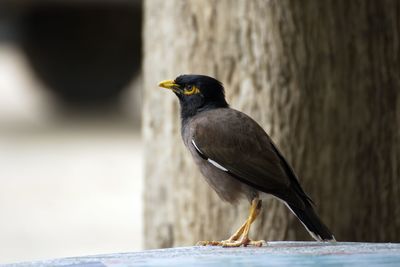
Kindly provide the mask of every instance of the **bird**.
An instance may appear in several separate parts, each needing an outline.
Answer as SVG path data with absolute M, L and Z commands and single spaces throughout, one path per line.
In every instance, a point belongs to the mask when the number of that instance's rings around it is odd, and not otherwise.
M 234 204 L 247 199 L 251 205 L 248 217 L 235 233 L 226 240 L 218 241 L 199 241 L 197 245 L 209 245 L 227 247 L 252 246 L 261 246 L 267 242 L 263 240 L 253 240 L 249 238 L 250 227 L 262 210 L 262 201 L 266 199 L 271 195 L 284 203 L 302 223 L 314 239 L 318 241 L 335 241 L 333 234 L 321 220 L 315 211 L 313 201 L 305 192 L 301 186 L 298 178 L 293 169 L 261 126 L 249 116 L 230 107 L 225 98 L 225 90 L 223 84 L 213 77 L 197 74 L 183 74 L 172 80 L 161 81 L 158 85 L 163 88 L 169 89 L 177 96 L 180 106 L 181 130 L 181 136 L 194 161 L 206 181 L 222 200 Z

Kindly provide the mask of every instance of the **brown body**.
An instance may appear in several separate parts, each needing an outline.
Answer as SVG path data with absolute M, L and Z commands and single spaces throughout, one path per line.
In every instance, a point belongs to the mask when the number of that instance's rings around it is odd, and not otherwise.
M 204 113 L 199 114 L 189 120 L 186 124 L 182 126 L 182 136 L 184 143 L 189 150 L 195 162 L 206 181 L 215 191 L 221 199 L 230 203 L 235 204 L 242 198 L 247 198 L 251 202 L 258 194 L 257 190 L 235 179 L 232 179 L 232 176 L 226 172 L 220 169 L 201 157 L 192 142 L 195 136 L 201 134 L 200 132 L 204 130 L 201 122 L 208 121 L 210 117 L 218 118 L 220 114 L 218 110 L 211 110 Z M 210 135 L 208 139 L 218 141 L 214 136 Z
M 304 208 L 304 203 L 291 188 L 297 181 L 292 171 L 285 169 L 269 137 L 257 123 L 245 114 L 230 108 L 219 108 L 199 113 L 182 125 L 182 137 L 185 144 L 191 153 L 202 174 L 211 187 L 216 191 L 220 198 L 234 204 L 243 196 L 250 201 L 263 193 L 271 194 L 283 200 Z M 193 140 L 200 150 L 223 167 L 228 169 L 240 177 L 251 177 L 249 182 L 258 187 L 258 189 L 240 181 L 227 172 L 222 170 L 201 157 L 191 141 Z M 209 154 L 217 152 L 214 158 Z

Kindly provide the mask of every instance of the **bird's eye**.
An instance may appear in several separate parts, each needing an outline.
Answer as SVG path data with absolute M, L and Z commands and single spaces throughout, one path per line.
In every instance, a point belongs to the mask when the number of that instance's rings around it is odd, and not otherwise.
M 200 92 L 198 88 L 196 86 L 192 85 L 187 85 L 185 88 L 183 93 L 186 95 L 192 95 Z

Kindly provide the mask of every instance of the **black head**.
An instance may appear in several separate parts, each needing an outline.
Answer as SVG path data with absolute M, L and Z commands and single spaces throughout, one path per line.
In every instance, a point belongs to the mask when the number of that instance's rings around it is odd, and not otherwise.
M 164 88 L 171 89 L 176 94 L 179 99 L 181 107 L 181 114 L 183 119 L 190 117 L 202 111 L 215 108 L 228 107 L 228 105 L 225 99 L 224 90 L 222 83 L 211 77 L 203 75 L 180 75 L 174 80 L 168 80 L 160 82 L 159 86 Z

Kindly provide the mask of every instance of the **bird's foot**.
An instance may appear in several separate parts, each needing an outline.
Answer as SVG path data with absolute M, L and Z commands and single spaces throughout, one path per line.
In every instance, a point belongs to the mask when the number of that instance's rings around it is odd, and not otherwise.
M 196 246 L 223 246 L 223 244 L 227 243 L 231 243 L 237 241 L 238 237 L 234 235 L 235 236 L 231 236 L 229 239 L 220 241 L 201 241 L 197 242 Z
M 242 246 L 246 247 L 249 246 L 253 246 L 260 247 L 267 243 L 263 240 L 257 240 L 257 241 L 246 238 L 242 238 L 242 239 L 230 241 L 229 240 L 223 241 L 222 242 L 222 247 L 238 247 Z
M 246 247 L 249 246 L 253 246 L 260 247 L 267 243 L 265 242 L 267 241 L 261 240 L 256 241 L 248 239 L 233 240 L 227 239 L 229 240 L 217 241 L 200 241 L 195 245 L 202 246 L 209 246 L 207 245 L 213 246 L 232 247 L 238 247 L 242 246 Z
M 257 198 L 253 198 L 249 216 L 243 224 L 231 237 L 226 240 L 220 241 L 200 241 L 196 244 L 199 246 L 208 246 L 206 245 L 217 246 L 228 247 L 253 246 L 260 247 L 267 243 L 264 240 L 254 241 L 248 238 L 249 231 L 251 225 L 258 215 L 260 211 L 261 207 L 261 201 Z
M 224 241 L 201 241 L 197 242 L 196 246 L 222 246 L 222 242 Z

